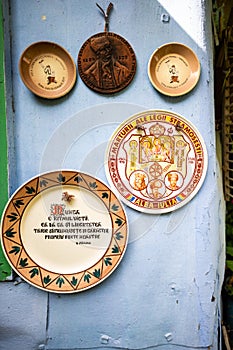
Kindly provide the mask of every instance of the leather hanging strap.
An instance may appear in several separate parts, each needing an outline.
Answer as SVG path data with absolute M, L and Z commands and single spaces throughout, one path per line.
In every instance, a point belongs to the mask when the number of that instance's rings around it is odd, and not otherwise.
M 96 4 L 98 8 L 99 8 L 103 15 L 105 20 L 105 27 L 104 31 L 107 32 L 109 31 L 109 16 L 110 12 L 113 7 L 113 4 L 111 3 L 109 3 L 108 7 L 106 11 L 106 13 L 103 9 L 97 2 Z

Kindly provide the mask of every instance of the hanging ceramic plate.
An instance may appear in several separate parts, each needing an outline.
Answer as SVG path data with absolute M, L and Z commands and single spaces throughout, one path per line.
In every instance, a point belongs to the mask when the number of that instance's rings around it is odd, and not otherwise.
M 87 174 L 75 171 L 63 170 L 43 174 L 30 180 L 16 191 L 6 206 L 1 223 L 1 236 L 3 249 L 8 260 L 12 267 L 21 277 L 34 286 L 47 291 L 61 293 L 71 293 L 83 291 L 98 284 L 111 274 L 121 261 L 127 245 L 127 222 L 125 213 L 121 204 L 117 198 L 109 188 L 99 180 Z
M 107 177 L 112 186 L 118 191 L 123 202 L 134 209 L 143 212 L 153 214 L 170 212 L 181 207 L 189 202 L 197 193 L 201 187 L 205 177 L 207 168 L 207 153 L 205 145 L 201 136 L 198 131 L 189 121 L 177 114 L 169 111 L 157 110 L 150 110 L 139 113 L 133 116 L 120 125 L 112 136 L 107 149 L 106 158 L 106 171 Z
M 200 72 L 200 63 L 195 53 L 188 47 L 179 43 L 168 43 L 158 48 L 151 56 L 148 65 L 148 72 L 149 78 L 153 86 L 160 92 L 169 96 L 178 96 L 186 94 L 193 89 L 199 80 Z
M 61 97 L 68 93 L 74 86 L 76 79 L 76 66 L 70 54 L 63 48 L 56 43 L 48 42 L 37 42 L 28 47 L 21 56 L 19 63 L 19 69 L 22 80 L 27 87 L 29 89 L 35 94 L 43 98 L 52 99 Z

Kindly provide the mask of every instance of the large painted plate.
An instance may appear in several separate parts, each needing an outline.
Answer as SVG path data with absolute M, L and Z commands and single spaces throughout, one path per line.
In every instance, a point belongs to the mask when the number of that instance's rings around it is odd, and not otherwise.
M 200 134 L 193 124 L 181 116 L 170 111 L 158 110 L 149 110 L 134 115 L 122 123 L 117 129 L 112 136 L 109 143 L 106 154 L 106 174 L 109 181 L 115 190 L 117 190 L 122 201 L 132 208 L 142 212 L 153 214 L 159 214 L 169 212 L 179 208 L 187 203 L 197 194 L 203 183 L 207 169 L 207 151 L 203 140 Z
M 8 260 L 15 271 L 25 280 L 34 286 L 49 292 L 64 293 L 71 293 L 83 291 L 100 283 L 113 272 L 120 262 L 126 249 L 128 236 L 126 216 L 122 205 L 113 192 L 101 181 L 87 174 L 70 170 L 63 170 L 43 174 L 32 179 L 18 189 L 6 205 L 1 224 L 1 237 L 3 249 Z

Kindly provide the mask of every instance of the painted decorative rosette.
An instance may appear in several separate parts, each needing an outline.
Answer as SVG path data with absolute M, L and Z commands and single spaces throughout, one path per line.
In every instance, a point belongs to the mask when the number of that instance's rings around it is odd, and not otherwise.
M 110 189 L 101 181 L 87 174 L 70 170 L 63 170 L 43 174 L 32 179 L 18 189 L 9 201 L 3 215 L 1 225 L 1 239 L 4 252 L 13 269 L 25 280 L 36 287 L 49 292 L 62 293 L 73 293 L 82 291 L 95 286 L 104 280 L 111 274 L 121 261 L 126 249 L 128 237 L 127 222 L 126 216 L 121 203 Z
M 208 161 L 206 148 L 203 140 L 197 129 L 188 121 L 183 117 L 173 112 L 162 110 L 149 110 L 137 114 L 124 121 L 113 134 L 109 143 L 106 154 L 106 174 L 108 179 L 111 184 L 118 192 L 122 201 L 132 208 L 142 212 L 153 214 L 159 214 L 169 212 L 179 208 L 186 204 L 197 194 L 203 183 L 206 174 Z

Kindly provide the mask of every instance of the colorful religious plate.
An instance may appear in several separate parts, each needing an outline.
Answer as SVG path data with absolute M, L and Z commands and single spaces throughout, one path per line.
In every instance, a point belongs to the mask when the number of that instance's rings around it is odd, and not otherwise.
M 161 110 L 149 110 L 137 114 L 131 117 L 119 126 L 111 138 L 106 153 L 106 171 L 107 177 L 112 186 L 119 192 L 120 198 L 127 205 L 139 211 L 152 214 L 157 214 L 169 212 L 179 208 L 188 203 L 196 194 L 199 190 L 204 180 L 207 169 L 207 153 L 205 145 L 201 136 L 196 128 L 188 121 L 183 117 L 173 112 Z
M 155 50 L 151 56 L 148 65 L 148 72 L 149 78 L 153 86 L 160 92 L 169 96 L 178 96 L 186 94 L 194 88 L 199 80 L 200 72 L 200 63 L 195 53 L 188 47 L 179 43 L 168 43 Z
M 83 291 L 97 285 L 109 276 L 121 261 L 126 249 L 128 236 L 126 215 L 121 203 L 110 189 L 101 181 L 87 174 L 70 170 L 64 170 L 46 173 L 32 179 L 18 189 L 9 201 L 3 214 L 1 225 L 1 239 L 4 252 L 13 269 L 25 280 L 36 287 L 49 292 L 62 293 L 73 293 Z
M 76 81 L 76 66 L 70 54 L 63 48 L 57 44 L 52 42 L 37 42 L 29 46 L 22 54 L 19 63 L 19 69 L 22 80 L 28 89 L 29 89 L 35 94 L 41 97 L 49 99 L 53 99 L 61 97 L 68 93 L 73 87 Z
M 109 13 L 113 6 L 110 2 L 106 14 L 98 4 L 97 5 L 103 14 L 106 22 L 105 31 L 94 35 L 85 41 L 80 50 L 78 56 L 78 70 L 81 78 L 86 85 L 95 92 L 106 94 L 112 94 L 121 91 L 129 85 L 133 79 L 136 71 L 136 56 L 131 46 L 124 38 L 117 34 L 108 31 L 108 21 Z

